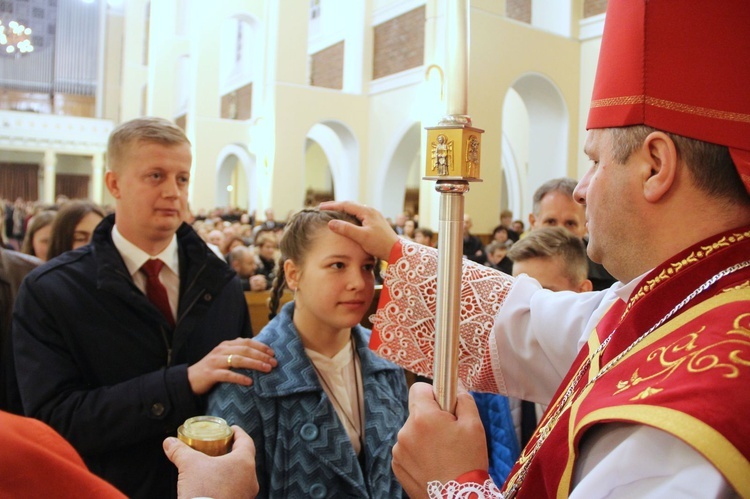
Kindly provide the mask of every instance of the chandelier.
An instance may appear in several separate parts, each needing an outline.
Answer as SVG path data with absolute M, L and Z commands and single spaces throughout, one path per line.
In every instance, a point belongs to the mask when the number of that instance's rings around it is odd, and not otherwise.
M 2 54 L 19 56 L 28 53 L 33 52 L 34 48 L 31 41 L 31 29 L 15 21 L 10 21 L 6 27 L 0 18 L 0 50 Z

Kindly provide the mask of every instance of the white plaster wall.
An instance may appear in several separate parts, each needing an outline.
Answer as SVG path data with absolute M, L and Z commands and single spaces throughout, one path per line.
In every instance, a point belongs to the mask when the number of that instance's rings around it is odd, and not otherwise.
M 372 114 L 373 125 L 370 130 L 366 178 L 367 188 L 362 201 L 381 210 L 390 218 L 403 211 L 403 192 L 405 188 L 412 162 L 393 164 L 394 155 L 405 134 L 418 122 L 423 141 L 426 133 L 422 128 L 422 118 L 426 111 L 424 107 L 425 103 L 422 97 L 423 84 L 417 84 L 388 91 L 371 96 L 369 108 Z M 428 206 L 423 207 L 424 202 L 420 202 L 420 217 L 424 220 L 430 218 Z M 434 182 L 421 181 L 420 177 L 421 190 L 434 190 Z M 401 179 L 402 185 L 394 185 L 387 180 L 395 178 Z M 415 153 L 420 153 L 422 148 L 420 142 L 414 144 Z M 394 189 L 398 190 L 401 196 L 390 196 Z M 421 159 L 425 158 L 422 152 Z
M 577 154 L 578 152 L 577 161 L 576 178 L 580 179 L 583 176 L 590 165 L 588 158 L 583 152 L 586 135 L 586 121 L 589 110 L 599 53 L 601 45 L 601 38 L 597 37 L 581 43 L 581 72 L 580 99 L 579 114 L 581 118 L 579 124 L 579 135 Z
M 499 195 L 501 180 L 501 139 L 503 131 L 502 114 L 503 100 L 509 88 L 524 74 L 535 73 L 545 76 L 558 89 L 566 110 L 577 110 L 579 105 L 580 49 L 578 41 L 530 28 L 509 20 L 497 13 L 481 9 L 472 9 L 471 30 L 472 37 L 469 88 L 469 111 L 475 126 L 486 130 L 482 140 L 482 183 L 473 184 L 466 198 L 466 212 L 472 214 L 476 233 L 489 233 L 497 223 L 502 204 Z M 578 130 L 578 116 L 576 112 L 569 112 L 567 127 L 568 133 L 562 160 L 568 172 L 573 171 L 577 158 Z
M 528 171 L 529 151 L 529 123 L 528 112 L 519 94 L 511 87 L 505 96 L 502 113 L 503 133 L 503 142 L 501 146 L 502 161 L 502 168 L 507 179 L 508 199 L 501 200 L 501 209 L 511 209 L 514 213 L 515 218 L 525 218 L 525 214 L 528 210 L 524 198 L 524 193 L 529 189 L 526 189 L 526 176 Z

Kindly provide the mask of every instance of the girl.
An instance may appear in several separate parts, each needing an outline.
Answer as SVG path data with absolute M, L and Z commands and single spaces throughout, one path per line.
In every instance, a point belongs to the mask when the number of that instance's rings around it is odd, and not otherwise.
M 21 248 L 21 252 L 34 256 L 43 261 L 47 261 L 48 250 L 50 242 L 52 225 L 57 211 L 49 210 L 45 210 L 39 212 L 30 219 L 23 243 Z
M 83 200 L 73 200 L 65 203 L 58 212 L 52 224 L 51 233 L 47 256 L 48 260 L 72 249 L 76 249 L 89 243 L 96 227 L 104 217 L 104 211 L 92 202 Z
M 209 397 L 208 411 L 244 428 L 253 437 L 257 450 L 256 461 L 261 497 L 401 497 L 403 493 L 391 470 L 391 449 L 407 415 L 407 391 L 404 375 L 400 368 L 376 356 L 368 347 L 370 331 L 359 325 L 373 298 L 375 259 L 355 243 L 330 231 L 327 225 L 330 220 L 339 219 L 360 225 L 357 220 L 343 213 L 308 209 L 295 214 L 287 225 L 280 243 L 281 255 L 279 275 L 275 282 L 270 309 L 274 312 L 285 285 L 295 296 L 256 338 L 274 348 L 278 367 L 269 373 L 243 372 L 254 379 L 251 386 L 223 383 Z
M 270 230 L 265 230 L 256 234 L 255 242 L 255 246 L 258 259 L 258 266 L 256 274 L 265 276 L 267 281 L 267 289 L 271 289 L 278 270 L 277 260 L 278 240 L 276 234 Z

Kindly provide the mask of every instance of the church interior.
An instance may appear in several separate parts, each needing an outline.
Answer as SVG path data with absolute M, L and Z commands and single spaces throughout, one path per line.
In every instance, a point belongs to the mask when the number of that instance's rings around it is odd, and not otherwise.
M 0 5 L 0 198 L 53 203 L 58 195 L 88 199 L 105 206 L 113 202 L 104 185 L 107 134 L 120 123 L 141 116 L 162 116 L 182 127 L 193 145 L 190 204 L 195 213 L 227 206 L 258 215 L 272 208 L 278 217 L 325 199 L 354 200 L 377 208 L 392 219 L 404 212 L 419 216 L 422 225 L 438 227 L 438 198 L 433 181 L 422 178 L 429 153 L 425 128 L 433 126 L 448 112 L 450 91 L 456 81 L 465 78 L 467 110 L 473 126 L 483 130 L 480 179 L 465 196 L 465 212 L 472 215 L 475 233 L 489 234 L 504 209 L 524 220 L 531 209 L 531 195 L 544 180 L 564 176 L 579 178 L 589 165 L 582 149 L 607 0 L 468 0 L 467 75 L 451 74 L 449 62 L 456 49 L 447 38 L 453 0 L 123 0 L 1 0 Z

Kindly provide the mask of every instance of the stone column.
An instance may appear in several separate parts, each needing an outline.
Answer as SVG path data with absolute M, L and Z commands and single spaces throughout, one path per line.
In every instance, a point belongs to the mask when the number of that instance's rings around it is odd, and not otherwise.
M 55 200 L 56 172 L 56 168 L 57 156 L 54 150 L 49 149 L 45 150 L 43 164 L 44 169 L 43 172 L 43 182 L 42 201 L 46 204 L 54 204 Z
M 92 158 L 92 172 L 90 194 L 91 200 L 97 204 L 101 205 L 103 201 L 104 175 L 104 160 L 103 153 L 95 153 Z

